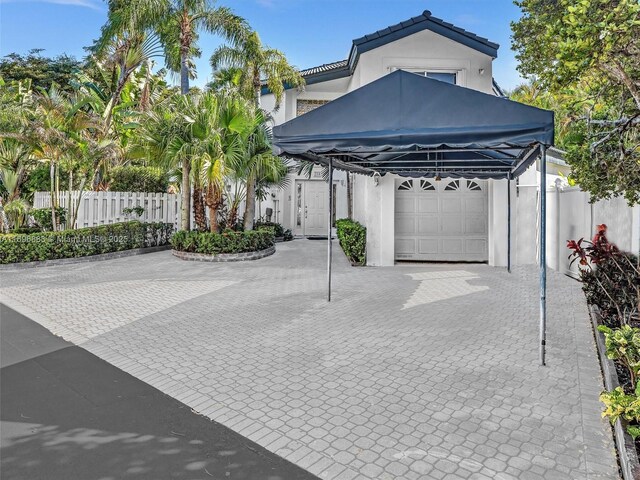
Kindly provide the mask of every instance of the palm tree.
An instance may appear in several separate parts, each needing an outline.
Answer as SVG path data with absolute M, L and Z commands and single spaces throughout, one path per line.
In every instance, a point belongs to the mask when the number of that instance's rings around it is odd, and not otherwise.
M 198 231 L 207 229 L 203 188 L 209 185 L 211 173 L 216 169 L 218 160 L 223 157 L 222 137 L 220 127 L 219 100 L 214 92 L 193 92 L 187 95 L 177 95 L 162 102 L 146 114 L 145 120 L 140 123 L 139 134 L 139 146 L 146 151 L 147 157 L 156 161 L 160 167 L 166 170 L 174 169 L 188 161 L 194 187 L 194 217 Z M 182 176 L 186 172 L 183 167 Z
M 250 110 L 247 102 L 231 92 L 224 91 L 217 94 L 219 98 L 217 116 L 215 121 L 219 129 L 220 149 L 217 157 L 209 158 L 205 165 L 204 176 L 207 184 L 205 202 L 209 210 L 210 229 L 212 233 L 218 231 L 218 212 L 223 205 L 226 194 L 228 201 L 230 194 L 225 191 L 227 181 L 232 180 L 235 188 L 230 200 L 230 214 L 224 223 L 235 225 L 237 216 L 237 206 L 244 196 L 242 181 L 238 176 L 245 157 L 246 141 L 252 128 L 251 117 L 247 114 Z
M 109 0 L 109 21 L 103 28 L 102 37 L 111 38 L 125 32 L 142 32 L 151 31 L 157 34 L 163 46 L 167 66 L 170 70 L 180 73 L 181 94 L 189 93 L 189 80 L 195 76 L 193 59 L 201 54 L 197 44 L 200 32 L 218 34 L 234 42 L 239 42 L 247 36 L 249 29 L 244 19 L 232 13 L 230 9 L 223 7 L 216 7 L 212 0 Z M 190 230 L 190 160 L 184 157 L 182 167 L 182 210 L 181 229 Z
M 212 55 L 210 61 L 212 68 L 218 72 L 222 69 L 226 69 L 232 72 L 242 72 L 240 78 L 234 78 L 238 83 L 238 90 L 246 95 L 251 91 L 251 98 L 259 109 L 261 102 L 261 92 L 263 80 L 276 99 L 276 106 L 280 103 L 284 94 L 285 88 L 304 86 L 304 80 L 296 69 L 289 64 L 284 54 L 278 50 L 267 47 L 263 45 L 256 31 L 229 45 L 220 46 Z M 256 170 L 249 169 L 246 181 L 246 206 L 244 220 L 245 229 L 253 228 L 255 213 L 255 197 L 257 174 Z M 273 158 L 269 158 L 270 154 L 270 145 L 268 155 L 262 145 L 256 151 L 262 152 L 251 156 L 257 170 L 267 165 L 263 163 L 267 161 L 274 162 Z M 270 143 L 269 135 L 257 132 L 264 127 L 260 127 L 254 133 L 253 139 L 260 142 L 264 140 Z M 265 118 L 260 119 L 256 118 L 258 122 L 265 123 Z M 256 148 L 256 144 L 248 148 Z M 257 166 L 262 163 L 262 167 Z
M 255 217 L 256 195 L 256 185 L 263 180 L 272 183 L 279 183 L 288 172 L 288 169 L 281 158 L 272 154 L 271 131 L 268 125 L 267 120 L 262 110 L 256 109 L 252 118 L 253 122 L 252 130 L 246 142 L 245 152 L 242 171 L 246 184 L 246 198 L 243 225 L 245 230 L 253 229 Z
M 216 71 L 224 68 L 244 72 L 239 80 L 241 92 L 252 92 L 252 98 L 259 107 L 260 102 L 263 79 L 269 89 L 274 95 L 276 99 L 276 104 L 279 104 L 284 94 L 285 88 L 300 87 L 304 86 L 304 80 L 298 71 L 289 64 L 285 56 L 281 51 L 264 46 L 257 33 L 253 31 L 247 35 L 232 40 L 231 45 L 220 46 L 212 55 L 210 61 L 212 68 Z

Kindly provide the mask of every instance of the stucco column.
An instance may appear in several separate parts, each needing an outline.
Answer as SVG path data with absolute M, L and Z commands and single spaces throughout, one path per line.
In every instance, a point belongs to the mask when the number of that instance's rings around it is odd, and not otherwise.
M 380 265 L 385 266 L 390 266 L 394 265 L 395 253 L 395 175 L 388 174 L 381 178 L 377 188 L 380 190 L 380 216 L 381 220 L 380 239 Z
M 378 178 L 378 185 L 373 177 L 364 177 L 365 189 L 365 202 L 366 206 L 365 219 L 367 230 L 367 264 L 371 266 L 389 266 L 394 264 L 394 236 L 395 232 L 394 203 L 394 187 L 395 183 L 393 175 L 387 175 Z
M 507 209 L 507 195 L 508 189 L 506 180 L 490 180 L 489 183 L 488 241 L 488 259 L 489 265 L 494 266 L 507 267 L 507 236 L 508 232 Z

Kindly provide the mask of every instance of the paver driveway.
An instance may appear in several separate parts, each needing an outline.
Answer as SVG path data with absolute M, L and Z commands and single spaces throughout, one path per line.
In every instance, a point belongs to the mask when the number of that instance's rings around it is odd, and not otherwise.
M 96 263 L 2 272 L 2 300 L 57 333 L 315 474 L 328 479 L 483 479 L 550 479 L 617 478 L 611 434 L 597 399 L 602 385 L 584 301 L 578 284 L 562 275 L 549 275 L 548 367 L 537 366 L 537 278 L 535 268 L 518 268 L 513 274 L 483 265 L 417 265 L 382 268 L 351 268 L 340 251 L 336 252 L 333 302 L 325 302 L 325 242 L 299 240 L 278 246 L 276 255 L 254 262 L 219 264 L 183 262 L 165 252 Z

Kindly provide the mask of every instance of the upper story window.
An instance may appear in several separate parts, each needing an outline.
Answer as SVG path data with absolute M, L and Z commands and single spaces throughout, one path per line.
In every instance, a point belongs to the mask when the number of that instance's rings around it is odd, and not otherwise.
M 313 100 L 297 99 L 296 104 L 296 116 L 300 116 L 313 110 L 329 102 L 328 100 Z
M 457 84 L 457 73 L 453 72 L 447 72 L 425 71 L 410 71 L 413 73 L 430 78 L 452 84 Z

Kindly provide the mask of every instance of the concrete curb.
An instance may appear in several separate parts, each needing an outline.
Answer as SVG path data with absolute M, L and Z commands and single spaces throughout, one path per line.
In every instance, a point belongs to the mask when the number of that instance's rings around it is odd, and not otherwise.
M 0 265 L 0 271 L 8 270 L 34 268 L 82 263 L 86 263 L 114 259 L 164 251 L 170 249 L 170 245 L 159 246 L 139 248 L 88 256 L 80 257 L 67 258 L 30 262 L 6 264 Z
M 246 261 L 257 260 L 271 255 L 275 253 L 275 245 L 259 251 L 228 254 L 216 254 L 214 255 L 172 250 L 173 255 L 182 260 L 188 261 L 211 262 L 217 263 L 222 262 L 227 262 Z
M 613 425 L 614 435 L 617 453 L 622 476 L 624 480 L 632 480 L 640 478 L 640 462 L 635 447 L 634 441 L 624 428 L 619 418 Z M 620 386 L 613 360 L 609 359 L 606 355 L 605 338 L 603 333 L 596 328 L 601 324 L 601 317 L 597 308 L 593 306 L 589 306 L 589 310 L 601 366 L 606 390 L 611 391 Z

